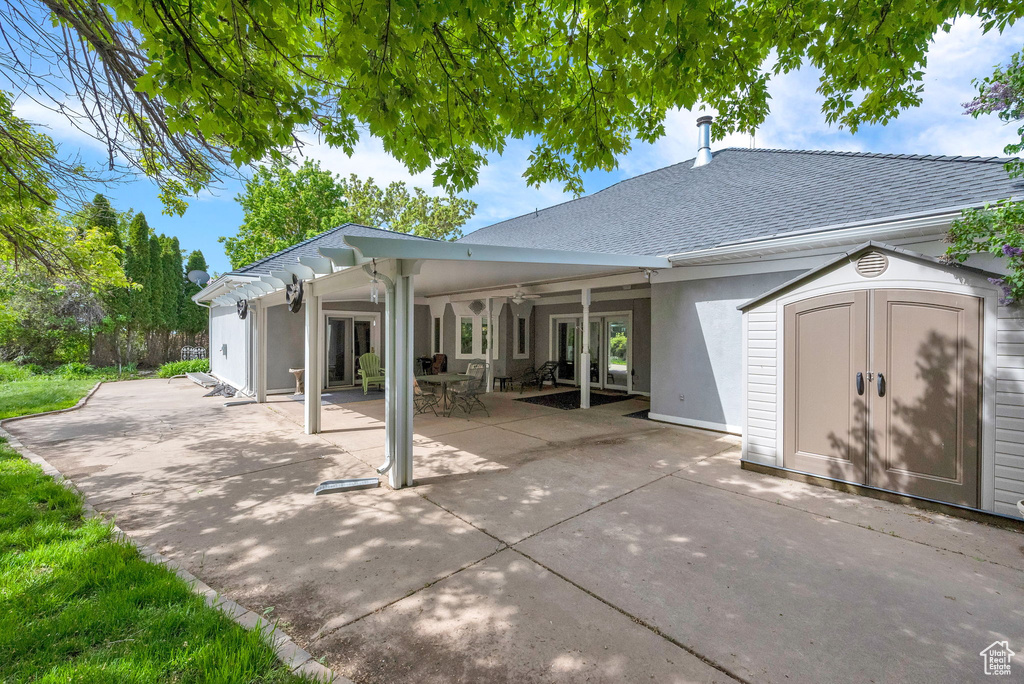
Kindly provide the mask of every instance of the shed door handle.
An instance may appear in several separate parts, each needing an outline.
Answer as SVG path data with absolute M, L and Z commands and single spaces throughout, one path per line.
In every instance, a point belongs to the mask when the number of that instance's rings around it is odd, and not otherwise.
M 877 392 L 879 397 L 885 396 L 886 388 L 886 384 L 885 379 L 883 373 L 879 372 L 877 374 Z
M 856 387 L 858 395 L 863 395 L 865 390 L 864 381 L 864 377 L 862 372 L 856 372 Z

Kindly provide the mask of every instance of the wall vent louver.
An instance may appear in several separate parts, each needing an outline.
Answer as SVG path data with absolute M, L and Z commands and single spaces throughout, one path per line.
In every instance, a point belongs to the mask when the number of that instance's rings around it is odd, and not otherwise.
M 869 252 L 857 259 L 856 268 L 857 273 L 863 277 L 870 278 L 876 277 L 884 273 L 888 266 L 888 259 L 884 254 L 877 252 Z

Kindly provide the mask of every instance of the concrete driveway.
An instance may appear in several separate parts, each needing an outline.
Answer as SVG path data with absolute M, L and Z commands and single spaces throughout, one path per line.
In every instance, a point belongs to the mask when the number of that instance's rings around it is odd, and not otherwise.
M 1024 534 L 739 470 L 736 438 L 625 417 L 645 405 L 636 398 L 583 411 L 564 411 L 518 402 L 513 393 L 488 396 L 492 417 L 416 419 L 415 487 L 402 491 L 379 489 L 313 498 L 312 488 L 323 479 L 370 475 L 383 458 L 382 400 L 324 407 L 324 434 L 306 437 L 301 430 L 302 405 L 282 396 L 267 405 L 225 406 L 185 381 L 148 380 L 104 385 L 80 411 L 14 422 L 7 429 L 76 482 L 95 506 L 114 515 L 121 527 L 251 610 L 269 609 L 299 644 L 355 682 L 648 682 L 958 682 L 986 680 L 979 651 L 998 639 L 1024 654 Z M 1024 675 L 1024 656 L 1017 656 L 1012 675 Z

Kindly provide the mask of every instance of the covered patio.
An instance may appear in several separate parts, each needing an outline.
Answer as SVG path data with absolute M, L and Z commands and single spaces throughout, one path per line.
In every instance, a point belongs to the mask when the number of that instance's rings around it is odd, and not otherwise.
M 345 235 L 345 248 L 319 248 L 316 256 L 301 256 L 243 284 L 211 286 L 195 297 L 223 308 L 245 300 L 252 318 L 252 395 L 259 404 L 272 400 L 285 372 L 301 370 L 304 378 L 303 425 L 307 435 L 325 431 L 322 394 L 341 361 L 331 367 L 330 336 L 324 333 L 332 315 L 346 310 L 352 325 L 363 325 L 363 349 L 379 352 L 385 376 L 383 411 L 383 464 L 376 469 L 395 490 L 414 483 L 413 466 L 421 464 L 413 430 L 413 378 L 421 369 L 416 357 L 446 350 L 450 367 L 463 369 L 472 358 L 486 365 L 485 391 L 493 391 L 496 377 L 512 380 L 531 364 L 555 361 L 558 382 L 579 387 L 581 408 L 589 410 L 592 387 L 644 395 L 649 388 L 650 277 L 654 270 L 670 268 L 667 258 L 446 243 L 434 241 Z M 285 302 L 301 287 L 301 316 L 285 312 Z M 448 432 L 457 422 L 446 418 L 435 429 Z M 435 475 L 428 467 L 414 480 Z M 637 375 L 633 365 L 644 363 L 645 373 Z M 296 357 L 299 340 L 302 346 L 301 365 Z

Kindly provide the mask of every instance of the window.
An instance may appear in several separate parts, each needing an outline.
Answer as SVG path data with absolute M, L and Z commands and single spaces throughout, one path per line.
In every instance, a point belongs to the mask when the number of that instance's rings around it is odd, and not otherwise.
M 474 317 L 460 317 L 460 339 L 459 356 L 472 356 L 475 347 L 477 348 L 474 340 L 475 332 Z
M 513 357 L 517 359 L 525 359 L 529 357 L 529 319 L 526 317 L 515 316 L 515 320 L 513 350 Z
M 465 359 L 481 359 L 486 357 L 490 337 L 488 329 L 487 316 L 460 316 L 458 320 L 459 342 L 456 358 Z M 492 355 L 497 358 L 499 351 L 498 337 L 501 332 L 495 316 L 495 331 Z
M 443 353 L 443 339 L 442 337 L 443 321 L 442 317 L 432 317 L 432 354 L 439 354 Z

